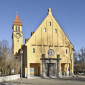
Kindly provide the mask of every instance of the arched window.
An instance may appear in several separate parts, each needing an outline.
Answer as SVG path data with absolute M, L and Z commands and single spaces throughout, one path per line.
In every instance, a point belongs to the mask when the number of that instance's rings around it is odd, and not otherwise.
M 17 25 L 15 28 L 15 31 L 19 31 L 17 29 Z
M 20 31 L 20 26 L 18 26 L 18 31 Z
M 44 28 L 44 32 L 46 32 L 46 28 Z
M 51 22 L 49 22 L 49 26 L 51 26 Z
M 55 33 L 57 33 L 57 29 L 55 29 Z

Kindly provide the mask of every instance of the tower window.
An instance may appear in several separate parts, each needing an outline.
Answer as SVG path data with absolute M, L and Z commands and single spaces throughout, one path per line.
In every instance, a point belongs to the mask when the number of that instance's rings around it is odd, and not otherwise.
M 46 32 L 46 28 L 44 28 L 44 32 Z
M 17 25 L 15 29 L 16 29 L 17 32 Z
M 49 26 L 51 26 L 51 22 L 49 22 Z
M 35 53 L 35 48 L 33 48 L 33 53 Z
M 57 33 L 57 29 L 55 29 L 55 33 Z
M 66 48 L 66 50 L 66 55 L 68 52 Z
M 20 26 L 16 26 L 15 29 L 16 31 L 20 31 Z
M 18 31 L 20 31 L 20 26 L 18 26 Z

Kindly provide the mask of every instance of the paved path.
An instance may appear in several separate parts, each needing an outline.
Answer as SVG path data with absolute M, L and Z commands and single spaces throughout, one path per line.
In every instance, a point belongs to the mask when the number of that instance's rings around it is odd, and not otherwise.
M 26 78 L 22 79 L 23 82 L 22 85 L 81 85 L 85 85 L 85 78 L 69 78 L 55 79 L 48 79 L 36 78 L 24 79 Z M 15 81 L 1 83 L 0 85 L 21 85 L 20 83 L 20 79 L 19 79 Z

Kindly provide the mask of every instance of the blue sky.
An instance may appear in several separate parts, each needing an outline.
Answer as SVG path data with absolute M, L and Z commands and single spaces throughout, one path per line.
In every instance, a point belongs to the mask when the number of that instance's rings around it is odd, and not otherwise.
M 12 46 L 12 26 L 15 19 L 16 13 L 17 11 L 19 16 L 19 17 L 23 25 L 23 43 L 25 40 L 25 38 L 29 38 L 31 32 L 36 30 L 37 28 L 45 18 L 46 17 L 48 12 L 48 8 L 52 8 L 52 11 L 53 15 L 57 21 L 68 37 L 73 44 L 75 49 L 76 50 L 78 51 L 81 47 L 85 47 L 85 37 L 84 39 L 85 35 L 85 0 L 0 0 L 0 41 L 3 40 L 8 40 L 10 46 Z

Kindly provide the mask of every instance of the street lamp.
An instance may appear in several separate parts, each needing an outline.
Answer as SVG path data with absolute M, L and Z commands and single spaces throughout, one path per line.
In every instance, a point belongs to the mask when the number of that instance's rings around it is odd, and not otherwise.
M 23 50 L 21 48 L 20 52 L 21 58 L 21 85 L 22 83 L 22 62 Z

